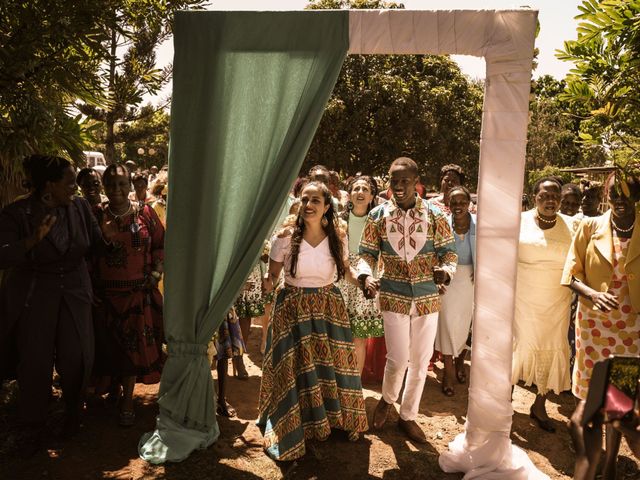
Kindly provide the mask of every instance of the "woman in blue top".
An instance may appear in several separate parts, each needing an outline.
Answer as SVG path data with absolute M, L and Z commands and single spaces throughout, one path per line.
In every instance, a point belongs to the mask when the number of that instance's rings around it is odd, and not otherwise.
M 473 315 L 474 301 L 474 274 L 475 252 L 476 224 L 475 215 L 469 213 L 469 207 L 471 200 L 470 192 L 464 187 L 456 186 L 449 193 L 449 207 L 452 213 L 448 217 L 453 230 L 458 258 L 458 264 L 457 271 L 448 287 L 440 286 L 447 291 L 441 297 L 441 307 L 438 320 L 438 329 L 436 337 L 436 349 L 443 354 L 444 372 L 442 382 L 442 391 L 447 396 L 453 396 L 455 392 L 453 386 L 455 378 L 461 384 L 466 383 L 466 375 L 464 363 L 466 352 L 466 344 Z

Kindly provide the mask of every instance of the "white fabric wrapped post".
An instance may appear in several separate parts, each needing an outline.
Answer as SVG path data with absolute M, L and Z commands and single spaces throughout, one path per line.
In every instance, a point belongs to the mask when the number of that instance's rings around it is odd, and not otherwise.
M 448 452 L 443 453 L 438 461 L 446 472 L 465 472 L 464 478 L 503 479 L 529 479 L 548 478 L 535 467 L 524 452 L 511 444 L 510 435 L 513 411 L 510 399 L 511 389 L 512 327 L 514 308 L 517 250 L 528 116 L 528 103 L 537 12 L 529 10 L 489 11 L 350 11 L 350 54 L 464 54 L 486 57 L 487 69 L 480 150 L 479 190 L 480 206 L 478 217 L 476 285 L 476 312 L 474 324 L 471 379 L 466 431 L 450 443 Z

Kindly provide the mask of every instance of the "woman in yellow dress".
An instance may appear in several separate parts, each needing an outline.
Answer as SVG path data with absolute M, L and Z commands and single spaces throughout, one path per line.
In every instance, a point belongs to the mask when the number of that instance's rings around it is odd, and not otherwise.
M 560 184 L 554 177 L 545 177 L 536 182 L 533 189 L 535 208 L 522 213 L 520 230 L 514 326 L 514 346 L 512 380 L 514 384 L 522 379 L 528 387 L 533 384 L 537 386 L 537 394 L 529 414 L 542 429 L 551 432 L 556 431 L 546 411 L 546 396 L 549 391 L 559 393 L 570 388 L 570 349 L 567 336 L 570 317 L 571 291 L 560 286 L 563 269 L 577 221 L 559 213 L 561 190 Z

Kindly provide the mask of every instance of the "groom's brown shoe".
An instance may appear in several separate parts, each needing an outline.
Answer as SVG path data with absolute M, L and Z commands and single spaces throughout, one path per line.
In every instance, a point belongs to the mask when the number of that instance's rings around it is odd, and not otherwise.
M 386 421 L 388 413 L 392 405 L 393 404 L 387 403 L 382 397 L 378 403 L 374 411 L 373 420 L 373 425 L 374 429 L 381 429 L 384 425 Z
M 412 440 L 417 443 L 425 444 L 427 441 L 425 434 L 415 421 L 410 421 L 404 420 L 400 418 L 398 422 L 399 428 Z

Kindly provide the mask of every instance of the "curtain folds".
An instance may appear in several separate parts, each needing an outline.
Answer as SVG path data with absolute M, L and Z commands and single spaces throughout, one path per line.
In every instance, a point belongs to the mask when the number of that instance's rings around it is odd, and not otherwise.
M 345 58 L 349 41 L 348 11 L 303 12 L 181 12 L 176 15 L 174 43 L 175 50 L 171 129 L 169 195 L 166 239 L 165 326 L 169 356 L 162 375 L 159 397 L 160 414 L 155 431 L 144 435 L 139 446 L 140 457 L 150 462 L 181 461 L 197 448 L 205 448 L 217 439 L 213 383 L 206 354 L 207 344 L 233 302 L 258 256 L 303 161 Z

